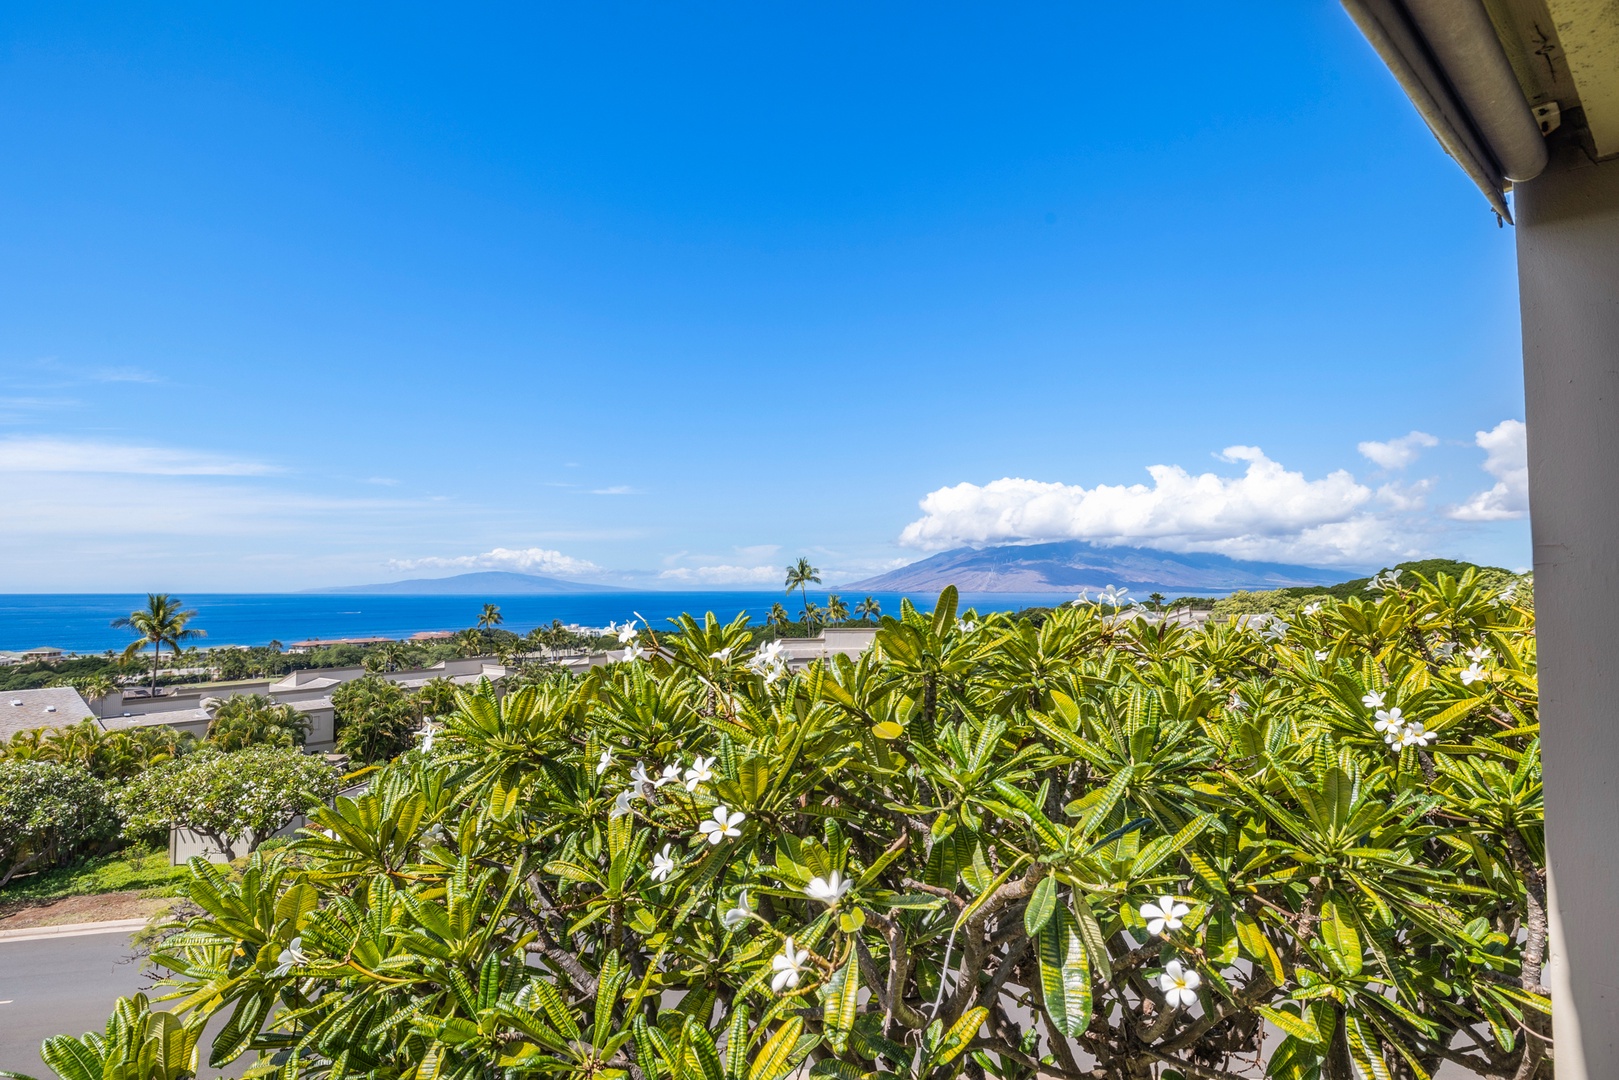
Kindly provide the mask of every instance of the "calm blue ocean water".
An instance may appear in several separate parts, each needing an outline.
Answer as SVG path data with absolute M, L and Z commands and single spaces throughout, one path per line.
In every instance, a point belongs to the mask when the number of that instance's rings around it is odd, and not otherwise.
M 781 600 L 795 615 L 802 605 L 796 595 L 787 599 L 782 593 L 698 592 L 624 592 L 551 597 L 539 596 L 490 597 L 326 594 L 181 594 L 183 603 L 199 612 L 192 625 L 207 632 L 206 645 L 263 645 L 274 639 L 286 643 L 304 639 L 373 636 L 403 637 L 418 631 L 459 630 L 474 624 L 484 602 L 499 604 L 506 628 L 520 633 L 554 620 L 594 627 L 623 621 L 639 611 L 656 630 L 668 626 L 667 619 L 682 612 L 713 612 L 724 621 L 744 610 L 761 623 L 773 603 Z M 111 620 L 144 605 L 144 595 L 0 594 L 0 651 L 51 646 L 74 652 L 97 652 L 126 646 L 129 632 L 110 628 Z M 1064 594 L 963 594 L 963 604 L 983 611 L 1013 610 L 1071 599 Z M 900 594 L 875 594 L 885 613 L 898 613 Z M 931 607 L 935 596 L 912 597 L 923 608 Z M 811 599 L 824 604 L 826 594 L 811 590 Z M 850 605 L 863 596 L 840 593 Z

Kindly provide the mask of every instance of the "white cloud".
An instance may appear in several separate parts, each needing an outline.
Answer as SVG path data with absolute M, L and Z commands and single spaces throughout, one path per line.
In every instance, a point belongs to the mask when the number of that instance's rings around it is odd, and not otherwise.
M 91 441 L 25 437 L 0 439 L 0 473 L 82 473 L 163 476 L 251 476 L 271 474 L 280 471 L 271 465 L 163 447 L 124 445 Z
M 1489 489 L 1477 493 L 1461 505 L 1451 509 L 1448 516 L 1456 520 L 1480 522 L 1510 520 L 1524 517 L 1529 511 L 1526 427 L 1522 421 L 1507 419 L 1489 431 L 1476 432 L 1475 444 L 1487 453 L 1482 468 L 1498 481 Z
M 773 566 L 754 566 L 719 565 L 698 567 L 679 567 L 662 570 L 658 576 L 661 580 L 698 585 L 743 584 L 779 584 L 785 574 L 781 568 Z
M 1369 440 L 1358 443 L 1357 449 L 1367 459 L 1385 469 L 1402 469 L 1414 463 L 1422 449 L 1436 447 L 1440 443 L 1436 437 L 1421 431 L 1414 430 L 1405 436 L 1382 442 Z
M 573 576 L 600 572 L 602 568 L 588 561 L 574 558 L 555 550 L 532 547 L 521 549 L 496 548 L 482 554 L 450 557 L 430 557 L 389 561 L 389 568 L 398 571 L 411 571 L 425 569 L 489 570 L 505 570 L 566 576 Z
M 617 485 L 593 490 L 589 494 L 603 496 L 624 496 L 645 494 L 641 491 L 626 485 Z
M 1157 465 L 1147 468 L 1154 484 L 1078 486 L 1006 477 L 982 486 L 966 483 L 930 492 L 920 503 L 924 515 L 902 530 L 901 544 L 931 550 L 957 546 L 1043 540 L 1084 539 L 1108 545 L 1148 545 L 1169 550 L 1201 550 L 1274 556 L 1296 549 L 1318 551 L 1336 561 L 1378 557 L 1368 548 L 1381 533 L 1361 512 L 1374 493 L 1342 469 L 1314 481 L 1273 461 L 1256 447 L 1232 446 L 1219 455 L 1224 461 L 1248 463 L 1242 476 L 1194 475 L 1179 466 Z

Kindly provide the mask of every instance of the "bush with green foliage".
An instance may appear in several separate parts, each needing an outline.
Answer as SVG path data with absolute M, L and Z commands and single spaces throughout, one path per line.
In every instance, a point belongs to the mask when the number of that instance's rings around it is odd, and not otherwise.
M 0 887 L 8 883 L 15 875 L 27 870 L 61 865 L 81 853 L 118 836 L 118 824 L 103 784 L 85 770 L 51 761 L 10 759 L 0 760 Z
M 229 859 L 255 850 L 265 839 L 288 824 L 297 815 L 331 797 L 337 788 L 338 774 L 321 759 L 290 748 L 257 746 L 227 754 L 208 748 L 144 771 L 115 794 L 127 833 L 138 836 L 165 833 L 171 828 L 187 829 L 203 837 Z
M 1493 1077 L 1550 1075 L 1544 856 L 1532 615 L 1475 580 L 1407 576 L 1303 614 L 1293 626 L 1180 628 L 1086 607 L 1053 610 L 1041 625 L 958 613 L 952 589 L 934 611 L 884 619 L 874 651 L 788 673 L 773 648 L 753 649 L 745 623 L 683 620 L 678 634 L 643 638 L 643 658 L 501 697 L 488 684 L 466 695 L 431 744 L 380 771 L 370 792 L 315 812 L 306 836 L 230 877 L 197 860 L 188 894 L 204 911 L 160 951 L 188 1029 L 228 1016 L 210 1057 L 216 1067 L 256 1049 L 283 1078 L 633 1077 L 637 1080 L 780 1080 L 798 1067 L 823 1077 L 1237 1078 L 1264 1060 L 1272 1077 L 1427 1077 L 1447 1061 Z
M 407 751 L 413 744 L 421 714 L 412 695 L 400 685 L 376 675 L 368 675 L 339 686 L 332 694 L 336 728 L 336 749 L 359 761 L 370 763 L 389 760 Z
M 230 751 L 257 745 L 279 747 L 302 747 L 311 728 L 308 719 L 289 704 L 275 703 L 265 696 L 241 694 L 219 701 L 212 709 L 205 740 L 219 750 Z

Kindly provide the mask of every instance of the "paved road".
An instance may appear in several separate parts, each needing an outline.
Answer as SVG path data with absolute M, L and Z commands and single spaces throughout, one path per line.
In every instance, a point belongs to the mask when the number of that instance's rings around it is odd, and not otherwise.
M 13 1070 L 44 1078 L 52 1075 L 38 1056 L 41 1041 L 50 1035 L 102 1030 L 117 998 L 148 988 L 150 981 L 140 961 L 135 960 L 128 933 L 115 932 L 53 939 L 0 941 L 0 1069 Z

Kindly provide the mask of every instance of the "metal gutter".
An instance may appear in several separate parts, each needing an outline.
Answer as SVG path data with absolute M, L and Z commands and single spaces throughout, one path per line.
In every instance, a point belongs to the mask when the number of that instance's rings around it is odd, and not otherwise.
M 1498 214 L 1506 221 L 1513 220 L 1504 196 L 1508 184 L 1494 158 L 1476 132 L 1469 117 L 1399 0 L 1341 0 L 1345 9 L 1393 75 L 1442 146 L 1474 182 Z

